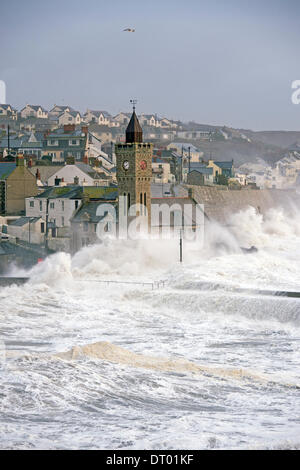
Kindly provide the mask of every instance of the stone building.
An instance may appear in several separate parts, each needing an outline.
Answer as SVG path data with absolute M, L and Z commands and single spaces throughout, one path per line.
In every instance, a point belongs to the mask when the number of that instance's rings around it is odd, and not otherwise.
M 25 200 L 27 197 L 36 196 L 38 193 L 38 188 L 35 177 L 24 164 L 24 157 L 20 154 L 17 158 L 16 163 L 0 163 L 0 213 L 3 214 L 25 215 Z
M 145 207 L 147 208 L 148 220 L 148 226 L 150 226 L 151 220 L 151 191 L 152 169 L 152 163 L 153 145 L 149 143 L 143 143 L 143 132 L 136 115 L 134 106 L 132 115 L 126 131 L 126 143 L 115 144 L 115 150 L 117 162 L 117 170 L 118 192 L 119 196 L 125 196 L 127 200 L 127 208 L 136 204 L 139 208 L 136 215 L 145 216 Z

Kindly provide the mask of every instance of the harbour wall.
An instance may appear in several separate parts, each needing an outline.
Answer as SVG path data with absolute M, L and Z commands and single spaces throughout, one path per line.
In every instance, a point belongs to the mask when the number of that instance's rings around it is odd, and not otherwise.
M 219 189 L 218 187 L 186 185 L 186 189 L 188 189 L 190 194 L 198 204 L 204 204 L 204 209 L 206 216 L 210 219 L 214 219 L 223 224 L 227 224 L 229 215 L 245 209 L 250 206 L 254 207 L 257 211 L 263 214 L 271 208 L 278 207 L 282 207 L 287 210 L 293 206 L 300 207 L 300 194 L 296 193 L 296 190 L 262 189 L 252 189 L 232 190 L 222 187 Z

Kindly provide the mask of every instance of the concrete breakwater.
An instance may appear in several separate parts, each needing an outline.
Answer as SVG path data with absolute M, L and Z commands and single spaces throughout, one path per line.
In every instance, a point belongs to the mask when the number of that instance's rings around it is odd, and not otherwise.
M 26 283 L 29 279 L 30 278 L 24 277 L 0 277 L 0 287 L 4 287 L 9 286 L 14 284 L 17 285 L 22 285 Z

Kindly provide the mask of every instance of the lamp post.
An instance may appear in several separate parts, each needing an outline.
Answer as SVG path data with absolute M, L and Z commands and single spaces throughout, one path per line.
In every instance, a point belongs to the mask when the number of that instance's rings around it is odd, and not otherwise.
M 34 217 L 30 217 L 32 218 L 29 218 L 29 235 L 28 239 L 29 237 L 28 243 L 31 244 L 31 223 L 34 219 Z
M 180 229 L 180 237 L 179 241 L 180 257 L 180 263 L 182 263 L 182 257 L 183 259 L 182 252 L 182 229 Z

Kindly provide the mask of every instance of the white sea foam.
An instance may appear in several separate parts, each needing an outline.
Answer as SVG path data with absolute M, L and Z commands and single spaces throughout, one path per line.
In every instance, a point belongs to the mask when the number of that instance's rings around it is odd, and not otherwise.
M 64 252 L 53 255 L 27 272 L 13 268 L 11 275 L 29 275 L 30 281 L 25 286 L 0 288 L 0 326 L 7 359 L 2 368 L 0 448 L 241 448 L 291 446 L 300 430 L 295 411 L 299 406 L 299 390 L 281 384 L 299 384 L 299 311 L 300 300 L 259 296 L 254 292 L 259 289 L 300 290 L 299 211 L 270 210 L 264 217 L 251 208 L 230 218 L 227 228 L 215 223 L 207 225 L 204 246 L 183 242 L 184 263 L 179 264 L 179 241 L 109 242 L 85 248 L 72 257 Z M 93 343 L 113 345 L 108 348 L 118 361 L 102 360 L 90 354 L 81 354 L 75 361 L 58 359 L 55 354 L 70 350 L 84 351 Z M 239 380 L 210 371 L 241 371 L 258 376 L 258 380 Z M 151 291 L 151 287 L 125 284 L 129 281 L 150 282 L 165 279 L 165 287 Z M 203 290 L 197 287 L 202 281 L 225 284 L 229 287 L 217 290 Z M 254 289 L 253 294 L 236 294 L 230 286 L 242 286 Z M 255 245 L 258 249 L 257 253 L 245 254 L 241 249 Z M 197 373 L 190 373 L 183 367 L 201 367 Z M 105 279 L 125 282 L 120 284 L 97 282 Z M 264 377 L 272 377 L 273 383 L 259 379 Z

